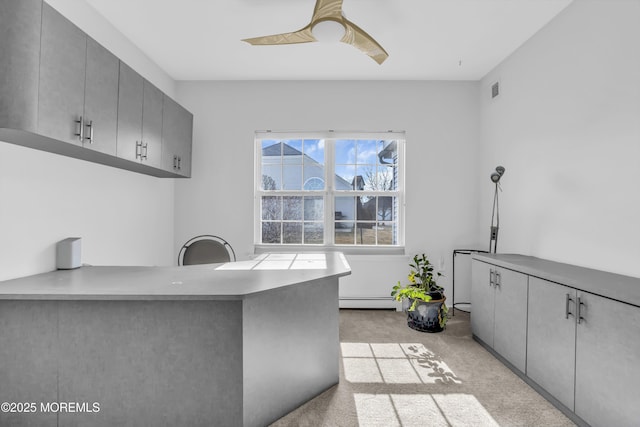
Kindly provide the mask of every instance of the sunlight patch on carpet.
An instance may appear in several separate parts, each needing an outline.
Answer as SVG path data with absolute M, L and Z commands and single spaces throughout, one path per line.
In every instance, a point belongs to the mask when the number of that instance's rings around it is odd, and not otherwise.
M 473 395 L 464 394 L 372 394 L 358 393 L 354 395 L 359 427 L 390 427 L 431 426 L 436 427 L 443 426 L 478 426 L 495 427 L 500 426 Z
M 352 383 L 420 384 L 432 384 L 441 383 L 461 384 L 461 381 L 442 359 L 423 345 L 418 343 L 358 343 L 342 342 L 341 349 L 345 379 Z

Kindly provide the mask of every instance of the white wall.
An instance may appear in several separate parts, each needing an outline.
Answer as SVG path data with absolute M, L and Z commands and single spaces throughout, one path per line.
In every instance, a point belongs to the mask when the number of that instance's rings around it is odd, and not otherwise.
M 481 238 L 488 240 L 492 195 L 489 174 L 498 163 L 507 168 L 502 181 L 499 252 L 515 252 L 640 277 L 640 86 L 640 2 L 636 0 L 580 0 L 573 3 L 523 46 L 482 80 L 482 167 L 477 177 L 481 183 Z M 491 101 L 489 87 L 495 80 L 500 80 L 501 94 Z
M 89 264 L 146 265 L 167 265 L 174 262 L 173 241 L 173 180 L 155 178 L 12 145 L 0 141 L 0 280 L 8 279 L 55 270 L 55 242 L 67 237 L 82 237 L 82 261 Z M 74 0 L 49 0 L 51 4 L 115 54 L 133 66 L 140 73 L 170 95 L 174 94 L 174 82 L 91 8 L 84 3 Z
M 189 238 L 199 234 L 218 234 L 229 240 L 241 259 L 253 255 L 253 193 L 254 131 L 259 130 L 405 130 L 407 137 L 406 257 L 350 256 L 354 274 L 342 281 L 341 295 L 388 296 L 394 282 L 406 279 L 408 258 L 415 253 L 426 252 L 436 264 L 441 260 L 446 273 L 450 270 L 451 252 L 456 247 L 476 246 L 478 173 L 479 95 L 477 82 L 358 82 L 352 81 L 314 82 L 178 82 L 177 91 L 183 105 L 194 114 L 193 179 L 176 182 L 175 251 Z

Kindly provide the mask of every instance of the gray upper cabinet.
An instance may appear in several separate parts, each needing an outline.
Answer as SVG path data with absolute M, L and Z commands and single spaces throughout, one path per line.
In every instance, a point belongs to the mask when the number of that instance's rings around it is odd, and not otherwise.
M 144 89 L 143 91 L 144 79 L 139 74 L 123 62 L 120 62 L 119 96 L 118 101 L 117 155 L 118 157 L 134 161 L 140 161 L 142 131 L 143 99 Z
M 145 80 L 144 83 L 143 103 L 142 132 L 143 150 L 144 156 L 143 161 L 154 167 L 162 168 L 162 134 L 163 112 L 164 94 L 152 84 Z M 187 144 L 191 145 L 190 137 Z
M 122 158 L 159 168 L 162 166 L 162 130 L 164 94 L 127 65 L 121 61 L 120 66 L 120 75 L 118 109 L 117 155 Z
M 51 7 L 44 2 L 43 6 L 40 66 L 38 122 L 38 133 L 57 140 L 82 146 L 84 98 L 87 37 L 83 32 Z
M 87 38 L 86 78 L 83 126 L 84 124 L 83 145 L 87 148 L 116 156 L 116 139 L 118 108 L 118 97 L 119 59 L 91 38 Z
M 40 59 L 40 43 L 42 4 L 41 0 L 0 0 L 0 129 L 17 129 L 35 133 L 37 128 L 39 63 Z
M 191 177 L 191 146 L 193 122 L 193 116 L 185 109 L 169 97 L 165 96 L 164 100 L 162 133 L 163 161 L 163 168 L 186 177 Z
M 0 141 L 11 143 L 158 177 L 189 177 L 191 172 L 192 115 L 176 103 L 42 0 L 0 0 Z M 165 112 L 165 99 L 171 105 Z

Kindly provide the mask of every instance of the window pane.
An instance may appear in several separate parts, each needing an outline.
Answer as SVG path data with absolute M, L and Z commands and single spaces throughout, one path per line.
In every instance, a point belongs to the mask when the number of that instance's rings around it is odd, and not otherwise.
M 324 190 L 325 187 L 324 182 L 324 169 L 321 165 L 315 164 L 304 164 L 304 181 L 303 190 Z
M 376 197 L 361 196 L 356 198 L 357 214 L 357 221 L 375 221 L 376 215 Z
M 281 222 L 262 222 L 262 243 L 281 243 Z
M 356 222 L 356 244 L 374 245 L 376 241 L 376 234 L 375 223 Z
M 377 245 L 393 245 L 397 243 L 396 235 L 397 236 L 395 223 L 387 222 L 379 222 L 376 227 L 377 235 Z
M 322 223 L 304 223 L 304 243 L 309 244 L 324 244 L 323 235 L 324 231 L 324 227 Z
M 308 221 L 311 220 L 322 220 L 324 217 L 324 199 L 321 197 L 304 197 L 304 219 Z
M 377 161 L 377 141 L 373 140 L 359 140 L 357 143 L 357 164 L 375 164 Z
M 335 222 L 335 244 L 340 245 L 354 245 L 354 222 Z
M 283 223 L 283 243 L 294 244 L 302 244 L 302 222 L 293 222 L 291 223 Z
M 375 165 L 358 165 L 356 169 L 356 190 L 366 190 L 370 191 L 376 189 L 376 170 Z
M 335 220 L 355 220 L 355 207 L 356 197 L 335 197 Z
M 286 164 L 302 164 L 303 160 L 302 147 L 302 140 L 284 140 L 283 143 L 283 153 L 282 162 Z
M 377 215 L 376 219 L 379 221 L 390 221 L 394 220 L 394 197 L 378 197 L 377 208 Z
M 355 140 L 335 140 L 335 164 L 356 164 L 356 147 Z
M 283 165 L 283 183 L 282 190 L 302 190 L 302 165 Z
M 302 209 L 303 205 L 302 203 L 303 197 L 283 197 L 283 220 L 303 220 Z
M 320 165 L 324 165 L 325 161 L 324 157 L 325 149 L 325 140 L 314 139 L 316 140 L 305 140 L 303 145 L 304 161 L 305 164 L 310 163 L 314 163 Z
M 268 165 L 262 164 L 262 183 L 261 188 L 264 190 L 281 190 L 281 165 Z
M 335 186 L 336 190 L 351 190 L 354 188 L 353 185 L 355 174 L 355 165 L 337 165 L 335 171 Z
M 396 181 L 394 172 L 394 168 L 386 166 L 379 166 L 377 170 L 375 182 L 375 190 L 380 191 L 386 191 L 395 190 L 396 185 Z
M 282 146 L 280 142 L 276 140 L 262 140 L 261 146 L 262 150 L 262 154 L 263 158 L 266 157 L 276 158 L 280 161 Z
M 261 216 L 263 220 L 279 220 L 282 218 L 281 197 L 271 196 L 262 197 L 262 216 Z
M 379 150 L 378 159 L 379 163 L 387 165 L 392 164 L 397 165 L 398 157 L 397 146 L 397 142 L 394 140 L 390 141 L 379 141 Z

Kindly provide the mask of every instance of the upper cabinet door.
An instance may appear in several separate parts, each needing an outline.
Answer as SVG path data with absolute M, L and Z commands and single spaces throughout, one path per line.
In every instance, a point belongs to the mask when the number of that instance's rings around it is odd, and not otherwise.
M 85 70 L 87 38 L 83 32 L 47 4 L 43 2 L 39 90 L 38 133 L 62 141 L 78 145 L 82 145 L 80 123 L 84 106 Z
M 191 173 L 191 153 L 193 122 L 193 115 L 176 102 L 170 98 L 165 96 L 164 100 L 162 134 L 163 168 L 168 171 L 171 171 L 181 176 L 190 177 Z
M 42 0 L 0 0 L 0 128 L 18 129 L 34 133 L 37 132 L 38 87 L 40 52 L 40 40 L 42 5 Z
M 153 167 L 162 167 L 162 132 L 163 110 L 163 104 L 164 96 L 163 92 L 145 80 L 144 82 L 143 111 L 142 131 L 143 153 L 143 161 Z
M 117 156 L 128 160 L 139 161 L 142 154 L 142 125 L 143 103 L 143 91 L 144 79 L 136 72 L 124 63 L 120 61 L 119 84 L 119 88 L 117 128 Z
M 91 38 L 87 38 L 86 77 L 84 115 L 84 147 L 112 155 L 116 155 L 116 139 L 117 135 L 119 59 Z

